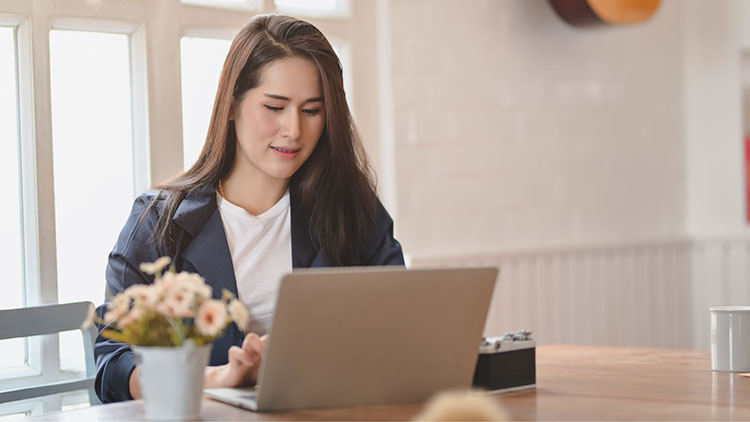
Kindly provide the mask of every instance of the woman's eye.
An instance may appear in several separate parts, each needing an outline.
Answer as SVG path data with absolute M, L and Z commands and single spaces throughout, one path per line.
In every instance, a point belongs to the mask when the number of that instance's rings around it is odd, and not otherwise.
M 302 109 L 303 113 L 305 113 L 309 115 L 316 115 L 322 110 L 318 109 Z
M 283 107 L 276 107 L 269 105 L 264 105 L 266 108 L 272 111 L 279 111 L 283 110 Z

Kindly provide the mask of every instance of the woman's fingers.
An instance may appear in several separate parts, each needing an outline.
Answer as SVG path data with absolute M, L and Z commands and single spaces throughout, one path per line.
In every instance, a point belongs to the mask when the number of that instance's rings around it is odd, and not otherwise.
M 255 333 L 250 333 L 245 338 L 242 344 L 242 347 L 232 346 L 229 351 L 229 357 L 230 361 L 235 361 L 244 365 L 250 366 L 255 365 L 261 360 L 264 354 L 267 340 L 267 335 L 262 338 Z
M 247 351 L 241 348 L 236 346 L 232 346 L 228 352 L 228 356 L 229 362 L 246 366 L 252 366 L 256 361 Z
M 260 337 L 255 333 L 250 333 L 248 334 L 247 334 L 243 342 L 242 347 L 244 349 L 249 350 L 252 345 L 256 344 L 260 341 Z
M 242 385 L 251 385 L 255 384 L 260 362 L 265 352 L 266 345 L 268 341 L 268 336 L 259 337 L 256 333 L 250 333 L 245 338 L 241 347 L 233 346 L 229 349 L 228 353 L 229 363 L 223 372 L 223 377 L 220 382 L 221 385 L 237 386 Z
M 263 356 L 265 351 L 266 342 L 262 339 L 255 333 L 248 334 L 243 342 L 242 349 L 246 351 L 258 359 L 259 359 Z

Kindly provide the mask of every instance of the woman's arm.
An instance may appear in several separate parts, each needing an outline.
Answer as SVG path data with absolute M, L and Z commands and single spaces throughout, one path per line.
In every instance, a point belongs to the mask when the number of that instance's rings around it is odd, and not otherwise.
M 138 373 L 138 369 L 134 368 L 130 375 L 129 382 L 129 388 L 130 394 L 133 399 L 139 399 L 143 397 L 140 390 L 140 386 Z
M 405 265 L 402 249 L 400 243 L 393 237 L 393 221 L 387 211 L 378 200 L 376 207 L 378 208 L 376 224 L 373 234 L 365 244 L 363 256 L 364 258 L 362 265 L 367 265 L 371 266 L 380 265 Z
M 109 257 L 105 276 L 107 285 L 106 292 L 108 300 L 135 284 L 151 283 L 153 279 L 140 271 L 137 266 L 143 262 L 152 262 L 162 255 L 150 239 L 156 215 L 155 210 L 143 219 L 140 218 L 154 197 L 150 194 L 144 194 L 136 198 L 130 215 Z M 129 345 L 111 340 L 99 335 L 96 340 L 94 350 L 97 367 L 95 390 L 101 401 L 107 403 L 132 399 L 130 392 L 130 381 L 135 365 L 135 360 Z M 106 313 L 106 303 L 96 310 L 100 318 Z

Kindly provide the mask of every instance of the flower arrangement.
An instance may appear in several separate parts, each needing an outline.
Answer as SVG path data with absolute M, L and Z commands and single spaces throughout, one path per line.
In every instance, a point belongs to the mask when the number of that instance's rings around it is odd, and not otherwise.
M 85 328 L 96 322 L 107 326 L 100 335 L 114 340 L 140 346 L 180 347 L 187 340 L 191 340 L 197 347 L 215 341 L 233 320 L 244 333 L 249 325 L 249 313 L 244 304 L 228 291 L 224 289 L 221 300 L 211 299 L 212 290 L 198 274 L 183 272 L 177 273 L 173 265 L 167 272 L 163 271 L 171 262 L 170 257 L 162 257 L 152 263 L 142 263 L 139 269 L 156 277 L 154 283 L 149 285 L 139 284 L 133 285 L 114 297 L 108 305 L 103 320 L 97 317 L 92 306 L 82 328 Z

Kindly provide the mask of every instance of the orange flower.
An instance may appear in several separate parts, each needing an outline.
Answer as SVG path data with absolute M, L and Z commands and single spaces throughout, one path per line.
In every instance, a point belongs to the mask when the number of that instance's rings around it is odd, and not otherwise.
M 199 310 L 196 322 L 196 326 L 203 335 L 210 336 L 217 336 L 226 325 L 227 317 L 227 311 L 223 302 L 216 300 L 205 301 Z
M 179 289 L 173 289 L 165 299 L 157 305 L 157 311 L 168 317 L 172 317 L 189 318 L 194 316 L 192 307 L 193 297 L 192 293 L 189 293 Z

